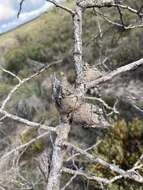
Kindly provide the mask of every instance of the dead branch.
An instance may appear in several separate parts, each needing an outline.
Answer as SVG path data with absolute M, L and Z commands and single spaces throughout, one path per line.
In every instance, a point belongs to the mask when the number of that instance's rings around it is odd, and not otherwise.
M 95 144 L 84 150 L 86 152 L 90 151 L 91 150 L 96 148 L 101 142 L 100 140 L 99 142 L 98 142 Z M 78 153 L 76 153 L 67 158 L 66 161 L 67 162 L 74 159 L 75 158 L 80 155 L 79 151 Z
M 80 6 L 84 8 L 91 8 L 95 7 L 99 8 L 106 7 L 119 7 L 119 8 L 127 10 L 132 13 L 140 16 L 143 16 L 143 13 L 141 13 L 142 7 L 142 5 L 139 10 L 136 10 L 131 7 L 127 5 L 123 5 L 123 4 L 116 2 L 116 4 L 114 0 L 81 0 L 79 3 Z
M 110 107 L 102 98 L 93 97 L 85 96 L 85 99 L 98 101 L 99 102 L 107 109 L 111 111 L 116 114 L 119 114 L 118 110 L 117 112 L 115 105 L 114 107 Z
M 25 0 L 21 0 L 19 5 L 19 9 L 17 15 L 17 17 L 18 19 L 21 13 L 23 4 Z
M 65 153 L 65 148 L 63 142 L 68 139 L 68 135 L 70 130 L 70 125 L 67 123 L 61 123 L 61 125 L 59 125 L 58 130 L 57 137 L 54 146 L 52 157 L 50 169 L 49 177 L 47 185 L 46 190 L 59 190 L 60 188 L 61 170 L 61 169 L 63 166 L 64 157 L 66 152 Z
M 125 25 L 124 23 L 124 26 L 122 22 L 121 24 L 112 20 L 107 16 L 100 11 L 95 10 L 97 11 L 95 12 L 101 16 L 101 18 L 102 18 L 110 24 L 111 24 L 118 27 L 125 29 L 123 30 L 128 30 L 138 28 L 142 28 L 143 26 L 143 24 L 133 24 Z
M 73 181 L 77 176 L 77 174 L 74 174 L 70 179 L 65 185 L 62 189 L 61 187 L 61 190 L 65 190 Z
M 105 178 L 102 178 L 94 176 L 89 175 L 82 171 L 78 170 L 74 170 L 67 168 L 63 167 L 65 168 L 62 168 L 62 172 L 74 175 L 78 176 L 82 176 L 89 180 L 93 180 L 98 182 L 101 183 L 108 184 L 109 182 L 109 180 Z
M 60 114 L 61 120 L 61 124 L 56 128 L 57 130 L 57 136 L 55 142 L 53 146 L 53 151 L 52 158 L 50 166 L 50 170 L 49 177 L 46 187 L 46 190 L 59 190 L 60 188 L 61 172 L 60 172 L 62 167 L 63 167 L 64 158 L 66 153 L 66 150 L 64 146 L 64 141 L 66 140 L 67 142 L 68 138 L 68 137 L 71 127 L 69 123 L 69 121 L 67 113 L 63 113 L 63 108 L 61 102 L 62 96 L 64 96 L 64 92 L 62 88 L 65 86 L 62 86 L 60 81 L 54 77 L 53 82 L 53 97 L 58 110 Z
M 86 87 L 88 88 L 86 89 L 89 89 L 106 82 L 117 76 L 121 74 L 123 74 L 130 71 L 130 72 L 135 70 L 139 67 L 143 65 L 143 59 L 141 59 L 139 60 L 124 66 L 120 67 L 115 70 L 110 72 L 110 73 L 105 74 L 104 76 L 97 79 L 93 81 L 87 83 Z
M 42 125 L 42 124 L 30 121 L 17 116 L 9 113 L 6 111 L 0 109 L 0 113 L 4 115 L 4 116 L 9 118 L 13 120 L 24 124 L 31 127 L 41 128 L 46 129 L 50 131 L 56 132 L 56 128 L 47 126 L 46 125 Z
M 49 133 L 50 132 L 46 132 L 42 134 L 37 137 L 32 139 L 26 143 L 19 146 L 13 149 L 7 153 L 3 155 L 0 159 L 0 163 L 3 159 L 5 159 L 10 156 L 15 152 L 19 151 L 25 148 L 26 147 L 30 146 L 32 144 L 36 141 L 48 135 Z
M 115 172 L 124 178 L 128 178 L 133 180 L 139 183 L 143 183 L 143 177 L 137 172 L 134 170 L 141 168 L 142 166 L 143 165 L 135 166 L 129 170 L 126 171 L 122 169 L 118 166 L 113 164 L 111 164 L 101 159 L 102 158 L 95 157 L 89 153 L 88 153 L 85 151 L 70 143 L 67 142 L 63 143 L 67 146 L 72 148 L 78 152 L 86 157 L 89 161 L 93 163 L 97 163 L 103 166 L 108 169 L 110 169 L 110 170 Z
M 55 5 L 57 7 L 69 13 L 73 16 L 75 14 L 74 11 L 73 11 L 67 7 L 61 5 L 54 0 L 46 0 L 46 1 L 51 3 Z
M 39 75 L 44 72 L 52 66 L 59 63 L 60 62 L 56 62 L 52 63 L 43 67 L 38 71 L 32 75 L 26 78 L 22 79 L 21 80 L 18 76 L 11 72 L 2 68 L 1 66 L 0 70 L 1 69 L 5 72 L 9 74 L 18 80 L 19 82 L 18 84 L 14 86 L 5 99 L 2 104 L 0 109 L 3 110 L 4 110 L 8 102 L 9 102 L 13 95 L 21 86 L 34 78 L 35 78 Z

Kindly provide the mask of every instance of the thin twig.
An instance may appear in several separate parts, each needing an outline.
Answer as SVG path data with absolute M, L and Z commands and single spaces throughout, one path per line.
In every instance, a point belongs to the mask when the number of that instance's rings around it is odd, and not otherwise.
M 117 9 L 120 17 L 121 23 L 123 27 L 123 30 L 125 25 L 124 22 L 123 17 L 121 9 L 118 5 L 118 1 L 120 0 L 115 0 L 115 1 L 117 5 Z
M 103 106 L 109 110 L 113 111 L 114 113 L 119 114 L 119 113 L 116 109 L 115 104 L 114 107 L 110 107 L 103 99 L 95 97 L 86 96 L 83 98 L 90 100 L 95 100 L 101 103 L 102 103 Z
M 17 15 L 17 17 L 18 19 L 21 13 L 23 4 L 25 0 L 21 0 L 19 5 L 19 9 Z
M 48 135 L 49 133 L 50 132 L 46 132 L 42 134 L 37 137 L 32 139 L 26 143 L 19 146 L 13 149 L 7 153 L 3 155 L 0 159 L 0 163 L 3 159 L 5 159 L 11 155 L 15 152 L 16 152 L 24 148 L 29 146 L 36 141 Z
M 73 181 L 77 176 L 76 172 L 65 185 L 62 189 L 61 187 L 61 190 L 65 190 Z
M 93 81 L 88 82 L 86 85 L 87 89 L 93 88 L 94 87 L 102 83 L 104 83 L 112 79 L 117 76 L 125 73 L 130 71 L 130 72 L 137 69 L 139 67 L 143 65 L 143 59 L 139 59 L 141 60 L 138 60 L 127 65 L 117 68 L 117 69 L 106 74 L 104 76 L 97 79 Z
M 1 66 L 0 65 L 0 70 L 1 70 L 6 73 L 7 73 L 18 80 L 20 83 L 21 81 L 21 79 L 15 74 L 5 69 Z
M 30 121 L 17 116 L 9 113 L 5 111 L 0 109 L 0 113 L 4 115 L 4 116 L 16 121 L 24 124 L 28 126 L 40 128 L 46 129 L 50 131 L 56 132 L 56 128 L 47 126 L 42 124 Z
M 4 69 L 2 70 L 5 72 L 11 75 L 16 78 L 19 82 L 16 86 L 15 85 L 13 89 L 12 87 L 12 89 L 3 102 L 0 109 L 3 110 L 4 110 L 8 102 L 9 102 L 13 95 L 22 85 L 36 77 L 48 69 L 52 66 L 54 66 L 54 65 L 59 63 L 59 61 L 55 62 L 54 62 L 48 65 L 44 66 L 38 71 L 32 75 L 28 77 L 21 80 L 20 78 L 13 73 Z
M 87 152 L 91 150 L 96 148 L 101 142 L 102 141 L 98 141 L 97 143 L 84 150 L 86 152 Z M 77 153 L 69 157 L 66 161 L 67 162 L 71 160 L 80 155 L 80 153 Z
M 97 163 L 114 172 L 118 173 L 120 176 L 120 178 L 125 177 L 123 178 L 128 178 L 140 183 L 143 183 L 143 177 L 136 172 L 135 171 L 135 170 L 140 168 L 143 166 L 141 165 L 136 168 L 136 166 L 132 168 L 131 169 L 126 171 L 122 169 L 117 165 L 109 163 L 104 160 L 100 159 L 102 158 L 95 157 L 89 153 L 87 153 L 87 152 L 72 144 L 67 142 L 64 143 L 64 144 L 69 147 L 73 148 L 73 149 L 86 157 L 90 162 Z
M 73 16 L 75 14 L 74 11 L 66 7 L 59 4 L 54 0 L 46 0 L 46 1 L 51 3 L 55 5 L 56 7 L 60 8 L 69 13 Z

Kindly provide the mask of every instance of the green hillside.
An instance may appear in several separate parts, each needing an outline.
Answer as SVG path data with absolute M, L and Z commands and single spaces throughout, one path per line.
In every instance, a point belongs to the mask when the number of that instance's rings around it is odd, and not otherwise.
M 57 59 L 62 55 L 67 54 L 68 51 L 71 47 L 71 21 L 70 17 L 58 9 L 53 9 L 45 13 L 37 19 L 27 24 L 22 26 L 17 29 L 3 35 L 0 38 L 1 43 L 0 44 L 0 48 L 3 54 L 7 61 L 5 62 L 9 62 L 12 60 L 18 55 L 22 55 L 26 58 L 25 59 L 29 57 L 30 58 L 39 61 L 44 62 L 51 61 Z M 67 41 L 64 44 L 63 41 Z M 25 61 L 27 60 L 23 60 L 21 61 Z

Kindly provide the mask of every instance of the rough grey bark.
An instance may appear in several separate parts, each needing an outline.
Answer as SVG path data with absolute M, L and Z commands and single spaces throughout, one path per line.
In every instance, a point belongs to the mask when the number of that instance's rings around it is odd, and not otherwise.
M 64 141 L 67 141 L 69 132 L 70 130 L 70 125 L 67 123 L 61 123 L 58 127 L 57 137 L 54 145 L 52 159 L 51 164 L 50 173 L 46 190 L 59 190 L 60 188 L 61 170 L 63 166 L 63 162 L 66 150 L 65 149 L 64 145 Z
M 67 110 L 65 110 L 65 105 L 63 100 L 62 102 L 62 97 L 64 97 L 64 90 L 65 86 L 62 86 L 62 85 L 59 81 L 55 79 L 53 86 L 53 94 L 57 108 L 59 111 L 61 115 L 61 119 L 62 123 L 61 124 L 58 128 L 57 137 L 54 145 L 52 158 L 50 172 L 46 190 L 59 190 L 60 188 L 61 168 L 62 170 L 64 158 L 66 151 L 64 146 L 64 142 L 68 140 L 68 135 L 70 130 L 70 126 L 68 123 Z M 77 0 L 73 17 L 73 23 L 74 29 L 73 27 L 74 41 L 74 49 L 73 56 L 76 74 L 76 86 L 82 85 L 83 79 L 83 72 L 82 51 L 82 9 L 78 4 L 78 0 Z M 67 85 L 64 82 L 63 85 Z
M 106 7 L 110 6 L 114 4 L 114 0 L 80 0 L 79 5 L 84 8 L 95 7 L 101 7 L 106 6 Z
M 52 158 L 50 166 L 50 171 L 47 185 L 46 190 L 59 190 L 60 188 L 61 170 L 63 166 L 64 157 L 66 152 L 65 145 L 64 147 L 64 142 L 68 140 L 68 136 L 70 129 L 70 127 L 67 115 L 68 114 L 64 113 L 64 108 L 63 103 L 61 100 L 63 95 L 64 97 L 66 90 L 64 91 L 65 84 L 64 81 L 59 81 L 55 76 L 53 79 L 53 98 L 58 111 L 59 111 L 61 123 L 56 129 L 57 129 L 57 136 L 54 144 L 53 145 L 53 151 Z
M 83 69 L 82 52 L 82 9 L 78 4 L 79 1 L 77 0 L 75 9 L 75 13 L 73 17 L 74 34 L 74 49 L 73 56 L 75 68 L 76 74 L 76 81 L 77 85 L 80 85 L 83 81 L 82 82 L 83 76 Z

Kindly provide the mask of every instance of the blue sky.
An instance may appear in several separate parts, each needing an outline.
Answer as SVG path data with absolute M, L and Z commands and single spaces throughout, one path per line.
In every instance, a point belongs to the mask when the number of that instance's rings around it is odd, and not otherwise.
M 19 8 L 19 4 L 20 0 L 0 0 L 0 33 L 4 32 L 14 27 L 18 26 L 18 25 L 26 22 L 26 21 L 38 16 L 39 15 L 43 12 L 46 11 L 50 4 L 48 3 L 44 0 L 25 0 L 23 6 L 21 14 L 18 20 L 17 17 L 17 13 Z

